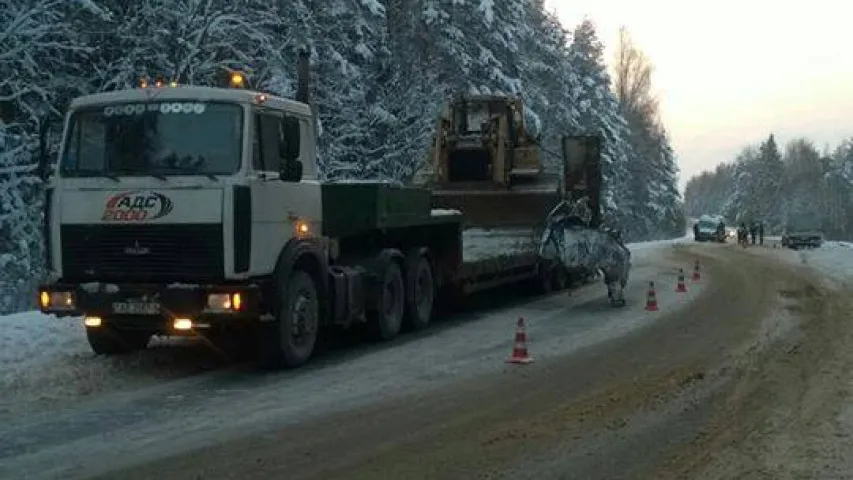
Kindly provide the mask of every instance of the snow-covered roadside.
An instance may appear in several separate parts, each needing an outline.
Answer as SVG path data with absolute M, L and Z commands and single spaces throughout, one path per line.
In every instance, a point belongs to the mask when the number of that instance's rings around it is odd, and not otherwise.
M 79 319 L 59 319 L 36 312 L 24 312 L 0 317 L 0 392 L 0 414 L 12 413 L 22 405 L 45 404 L 69 398 L 90 396 L 101 392 L 119 389 L 186 375 L 215 368 L 220 361 L 196 341 L 188 339 L 153 339 L 148 351 L 130 355 L 110 358 L 98 357 L 92 353 L 86 340 L 84 330 Z M 187 348 L 171 348 L 175 343 L 184 344 Z
M 801 257 L 807 265 L 817 269 L 836 280 L 844 282 L 853 281 L 853 243 L 847 242 L 828 241 L 820 248 L 809 250 L 804 250 L 800 252 Z
M 148 350 L 130 355 L 108 358 L 95 356 L 91 351 L 85 337 L 84 330 L 79 319 L 59 319 L 36 312 L 25 312 L 0 317 L 0 391 L 5 392 L 0 398 L 0 414 L 9 413 L 21 405 L 45 404 L 66 399 L 91 396 L 102 392 L 138 388 L 148 384 L 210 370 L 223 366 L 223 360 L 199 342 L 188 339 L 174 340 L 154 339 Z M 690 238 L 683 238 L 629 244 L 635 264 L 652 253 Z M 180 348 L 171 348 L 176 343 L 182 344 Z
M 633 254 L 638 254 L 646 251 L 653 250 L 681 243 L 692 242 L 692 234 L 688 233 L 684 236 L 670 239 L 641 242 L 630 243 L 627 245 Z

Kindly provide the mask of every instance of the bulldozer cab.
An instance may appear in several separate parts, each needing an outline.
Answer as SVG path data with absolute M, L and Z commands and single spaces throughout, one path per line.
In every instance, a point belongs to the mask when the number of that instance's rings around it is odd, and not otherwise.
M 545 172 L 542 162 L 537 119 L 523 104 L 520 98 L 509 96 L 480 95 L 457 97 L 446 105 L 438 123 L 432 151 L 428 184 L 433 193 L 433 207 L 463 210 L 468 227 L 495 228 L 531 228 L 542 225 L 549 212 L 563 199 L 577 197 L 587 186 L 592 192 L 601 187 L 593 179 L 597 173 L 585 167 L 591 162 L 597 168 L 597 144 L 578 139 L 588 137 L 569 137 L 564 142 L 561 163 L 556 172 Z M 588 200 L 594 213 L 598 211 L 598 196 L 590 194 Z M 594 214 L 594 221 L 598 222 L 598 215 Z
M 458 97 L 447 105 L 438 126 L 432 161 L 433 183 L 446 188 L 490 188 L 507 189 L 519 178 L 541 173 L 541 166 L 534 138 L 528 133 L 524 119 L 524 107 L 520 99 L 507 96 L 478 95 Z

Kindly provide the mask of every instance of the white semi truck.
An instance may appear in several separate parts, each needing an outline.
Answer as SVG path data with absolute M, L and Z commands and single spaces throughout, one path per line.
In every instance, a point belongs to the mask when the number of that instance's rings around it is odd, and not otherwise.
M 320 328 L 363 325 L 379 340 L 393 339 L 403 328 L 420 329 L 428 325 L 439 292 L 469 293 L 511 283 L 530 282 L 544 289 L 566 286 L 559 268 L 539 255 L 534 241 L 521 248 L 497 249 L 490 255 L 467 259 L 461 212 L 432 209 L 430 190 L 379 183 L 330 183 L 318 181 L 315 118 L 308 99 L 308 54 L 300 53 L 298 102 L 240 88 L 153 85 L 80 97 L 71 102 L 55 169 L 44 155 L 42 161 L 47 183 L 45 225 L 49 277 L 38 290 L 41 311 L 59 316 L 82 316 L 91 348 L 98 354 L 117 354 L 144 348 L 153 334 L 199 333 L 224 346 L 254 346 L 267 364 L 278 367 L 300 366 L 311 357 Z M 582 159 L 579 165 L 598 164 L 597 147 Z M 579 145 L 598 145 L 580 137 L 571 139 Z

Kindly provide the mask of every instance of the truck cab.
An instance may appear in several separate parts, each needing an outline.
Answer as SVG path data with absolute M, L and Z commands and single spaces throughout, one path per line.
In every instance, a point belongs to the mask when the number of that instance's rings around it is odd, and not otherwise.
M 288 251 L 308 252 L 318 266 L 323 263 L 321 184 L 317 179 L 315 122 L 309 104 L 239 88 L 148 85 L 140 88 L 89 95 L 73 100 L 67 113 L 59 155 L 47 185 L 45 220 L 49 279 L 39 290 L 39 305 L 44 312 L 60 315 L 84 315 L 91 345 L 97 353 L 111 353 L 145 344 L 153 333 L 206 328 L 219 321 L 235 322 L 259 318 L 264 310 L 260 279 L 271 278 L 284 263 L 298 258 Z M 318 274 L 316 289 L 321 290 L 325 280 Z

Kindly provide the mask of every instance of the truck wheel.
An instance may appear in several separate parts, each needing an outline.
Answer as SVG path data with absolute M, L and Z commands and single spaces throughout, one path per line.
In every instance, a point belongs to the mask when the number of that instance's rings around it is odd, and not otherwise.
M 281 367 L 292 368 L 304 364 L 312 354 L 316 343 L 319 326 L 319 302 L 316 285 L 313 278 L 307 273 L 301 270 L 296 270 L 290 276 L 286 283 L 280 283 L 278 288 L 279 304 L 277 320 L 260 329 L 261 353 L 266 366 L 276 368 Z
M 405 299 L 406 310 L 404 320 L 406 328 L 413 330 L 420 330 L 427 327 L 431 319 L 435 298 L 435 284 L 431 266 L 428 257 L 415 253 L 406 258 Z
M 401 329 L 405 305 L 405 286 L 401 270 L 398 264 L 393 261 L 387 261 L 381 274 L 374 301 L 368 311 L 368 326 L 371 337 L 378 340 L 385 341 L 392 339 L 397 336 Z
M 100 355 L 109 355 L 124 354 L 145 349 L 151 337 L 150 332 L 129 330 L 120 330 L 107 324 L 103 324 L 99 327 L 93 328 L 86 327 L 87 339 L 94 353 Z

